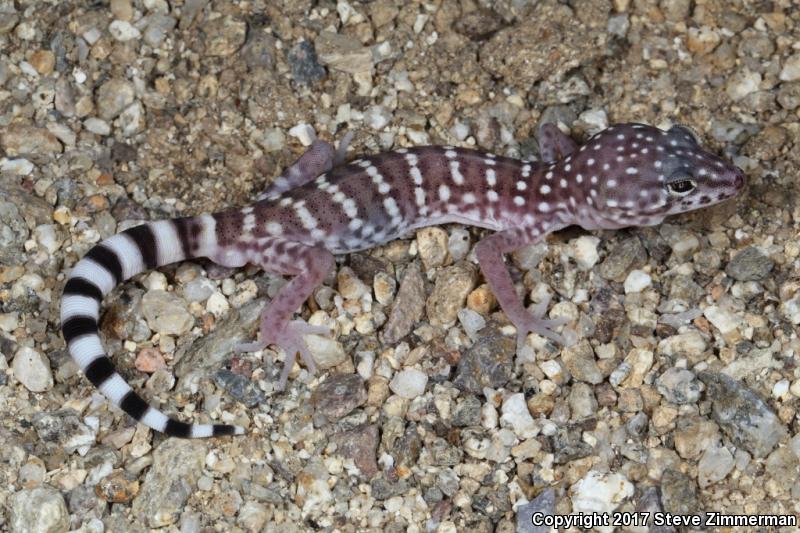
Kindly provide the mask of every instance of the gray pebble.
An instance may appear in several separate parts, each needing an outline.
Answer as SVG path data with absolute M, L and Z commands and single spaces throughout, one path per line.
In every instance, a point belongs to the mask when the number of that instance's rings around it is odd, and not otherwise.
M 160 444 L 154 451 L 152 468 L 147 472 L 140 492 L 133 502 L 131 512 L 137 519 L 153 528 L 163 527 L 177 522 L 189 497 L 196 489 L 196 483 L 203 470 L 207 448 L 203 440 L 168 439 Z
M 347 415 L 366 402 L 367 398 L 364 382 L 358 374 L 337 374 L 329 377 L 317 387 L 313 394 L 312 401 L 318 411 L 331 421 L 335 421 Z
M 555 514 L 555 491 L 552 489 L 546 489 L 535 498 L 526 504 L 519 506 L 516 512 L 516 529 L 517 533 L 545 533 L 550 529 L 546 526 L 534 526 L 532 522 L 532 516 L 536 513 L 542 513 L 543 516 L 551 516 Z
M 323 79 L 326 73 L 324 67 L 320 65 L 317 59 L 317 52 L 314 48 L 314 43 L 307 41 L 301 41 L 292 47 L 286 57 L 292 72 L 292 79 L 298 83 L 307 84 Z
M 725 271 L 727 275 L 738 281 L 758 281 L 767 277 L 772 269 L 774 265 L 773 261 L 757 248 L 752 245 L 739 252 L 733 257 L 726 267 Z
M 766 456 L 787 433 L 786 427 L 770 408 L 768 404 L 754 392 L 741 383 L 724 374 L 709 372 L 699 373 L 699 377 L 707 386 L 707 396 L 713 403 L 712 415 L 723 430 L 737 446 L 742 447 L 757 458 Z
M 33 418 L 33 426 L 38 436 L 43 442 L 56 444 L 65 451 L 70 454 L 81 448 L 95 443 L 96 431 L 82 422 L 77 413 L 69 408 L 61 411 L 51 412 L 40 412 L 35 414 Z
M 453 412 L 452 423 L 455 427 L 459 427 L 478 426 L 481 421 L 481 402 L 478 397 L 469 394 L 464 400 L 457 404 Z
M 482 393 L 484 387 L 498 388 L 504 386 L 509 380 L 513 372 L 513 356 L 516 349 L 514 339 L 503 335 L 497 329 L 491 329 L 486 331 L 462 356 L 458 364 L 453 382 L 455 386 L 462 390 L 478 394 Z
M 622 241 L 614 245 L 609 252 L 606 258 L 598 267 L 598 272 L 604 279 L 616 281 L 622 283 L 625 279 L 630 271 L 636 268 L 641 268 L 647 261 L 647 253 L 639 238 L 633 237 Z
M 673 367 L 667 370 L 657 378 L 656 385 L 659 392 L 664 396 L 667 401 L 680 405 L 691 404 L 695 403 L 699 400 L 703 387 L 702 383 L 697 379 L 694 373 L 688 370 Z
M 48 487 L 39 487 L 31 489 L 24 489 L 12 495 L 9 502 L 10 511 L 8 524 L 12 533 L 60 533 L 69 529 L 69 514 L 64 499 L 58 490 Z
M 98 88 L 96 94 L 96 106 L 99 117 L 107 121 L 113 119 L 134 102 L 135 96 L 135 89 L 132 83 L 126 80 L 117 78 L 112 78 Z
M 415 324 L 422 318 L 425 304 L 425 298 L 424 281 L 418 267 L 413 263 L 405 270 L 391 310 L 383 332 L 383 341 L 388 344 L 394 344 L 410 333 Z
M 170 32 L 175 28 L 177 21 L 172 17 L 161 14 L 153 14 L 150 18 L 143 36 L 145 42 L 154 48 L 159 46 L 164 40 L 169 32 Z
M 232 372 L 226 369 L 220 369 L 214 375 L 214 380 L 217 385 L 228 393 L 234 399 L 242 403 L 249 408 L 252 408 L 266 401 L 266 399 L 262 392 L 257 388 L 253 382 L 241 375 Z

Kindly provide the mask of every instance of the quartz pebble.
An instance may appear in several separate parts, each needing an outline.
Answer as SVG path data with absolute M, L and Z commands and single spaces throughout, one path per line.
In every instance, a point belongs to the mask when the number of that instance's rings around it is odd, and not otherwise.
M 63 497 L 60 492 L 50 487 L 42 487 L 30 489 L 24 489 L 14 493 L 9 502 L 9 511 L 8 524 L 13 532 L 26 532 L 57 533 L 69 530 L 69 513 Z
M 582 236 L 572 242 L 573 250 L 573 255 L 579 269 L 584 270 L 590 270 L 599 260 L 598 246 L 601 240 L 596 237 L 590 236 Z
M 43 392 L 52 388 L 54 384 L 54 380 L 50 367 L 50 362 L 41 352 L 33 348 L 26 347 L 22 347 L 15 354 L 12 365 L 12 369 L 16 378 L 31 392 Z
M 640 292 L 651 285 L 652 279 L 649 274 L 641 270 L 636 269 L 631 271 L 628 275 L 624 283 L 624 289 L 626 293 L 635 293 Z
M 573 512 L 592 513 L 611 513 L 622 503 L 634 494 L 634 486 L 626 477 L 620 474 L 610 473 L 603 473 L 592 470 L 570 488 Z M 609 533 L 615 529 L 611 526 L 601 525 L 595 528 L 599 531 Z
M 518 438 L 525 439 L 536 436 L 539 432 L 539 428 L 529 411 L 523 394 L 520 393 L 511 395 L 503 401 L 502 409 L 501 422 L 510 426 Z
M 390 383 L 391 390 L 400 397 L 412 399 L 423 394 L 429 377 L 424 372 L 414 369 L 407 369 L 396 373 Z

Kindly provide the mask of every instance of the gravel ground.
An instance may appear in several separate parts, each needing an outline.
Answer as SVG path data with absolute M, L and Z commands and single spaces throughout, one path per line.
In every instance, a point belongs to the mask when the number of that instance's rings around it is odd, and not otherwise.
M 0 401 L 0 531 L 200 531 L 530 531 L 530 512 L 661 511 L 686 515 L 705 511 L 790 515 L 800 514 L 800 366 L 800 204 L 797 199 L 800 95 L 800 12 L 788 0 L 772 2 L 661 0 L 395 2 L 143 0 L 2 2 L 0 6 Z M 734 201 L 651 228 L 591 233 L 571 229 L 513 255 L 512 274 L 533 302 L 554 295 L 550 316 L 567 316 L 579 339 L 567 349 L 531 335 L 528 347 L 515 357 L 513 330 L 495 304 L 470 251 L 483 232 L 456 226 L 426 229 L 373 251 L 341 258 L 336 271 L 301 311 L 311 322 L 333 326 L 334 339 L 317 338 L 312 347 L 323 370 L 315 376 L 296 366 L 286 393 L 272 390 L 279 370 L 273 351 L 232 357 L 232 343 L 253 337 L 259 307 L 284 281 L 251 268 L 230 272 L 199 261 L 140 275 L 106 299 L 101 331 L 120 372 L 153 403 L 190 420 L 232 421 L 250 428 L 246 436 L 208 441 L 169 440 L 137 425 L 103 399 L 68 358 L 58 328 L 58 304 L 65 271 L 97 241 L 140 221 L 213 211 L 249 202 L 318 135 L 329 140 L 354 132 L 351 154 L 446 142 L 518 157 L 536 156 L 535 128 L 544 121 L 558 121 L 580 139 L 614 122 L 683 123 L 693 128 L 708 147 L 733 159 L 748 174 L 749 190 Z

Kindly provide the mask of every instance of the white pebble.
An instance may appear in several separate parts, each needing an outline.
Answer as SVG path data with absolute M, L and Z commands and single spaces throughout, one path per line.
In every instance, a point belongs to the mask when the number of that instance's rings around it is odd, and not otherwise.
M 779 76 L 780 80 L 785 81 L 794 81 L 800 79 L 800 54 L 794 54 L 785 61 Z
M 539 433 L 539 429 L 530 413 L 523 393 L 515 393 L 504 400 L 501 410 L 502 414 L 500 421 L 502 425 L 510 426 L 519 439 L 523 440 L 534 437 Z
M 571 487 L 572 511 L 578 513 L 599 513 L 606 514 L 612 512 L 626 499 L 632 496 L 634 492 L 634 487 L 624 475 L 613 473 L 603 473 L 596 471 L 590 471 L 580 480 Z M 610 533 L 615 529 L 611 526 L 596 526 L 597 531 L 604 533 Z
M 316 138 L 315 130 L 308 124 L 302 123 L 292 127 L 289 131 L 289 135 L 298 139 L 303 146 L 310 146 Z
M 780 400 L 785 400 L 788 398 L 790 387 L 790 382 L 786 379 L 782 379 L 773 385 L 772 392 L 773 397 Z
M 23 176 L 30 175 L 33 170 L 34 166 L 31 162 L 23 158 L 9 159 L 4 157 L 0 159 L 0 172 Z
M 389 385 L 392 392 L 403 398 L 410 399 L 416 398 L 424 393 L 428 378 L 427 374 L 417 369 L 409 368 L 396 373 Z
M 16 353 L 12 365 L 12 369 L 15 376 L 26 388 L 32 392 L 43 392 L 52 388 L 54 384 L 53 378 L 48 359 L 40 352 L 32 348 L 23 346 Z
M 582 236 L 571 241 L 573 256 L 579 269 L 584 271 L 589 270 L 599 261 L 599 254 L 597 248 L 600 242 L 599 238 L 591 236 Z
M 137 29 L 127 21 L 115 20 L 109 26 L 109 31 L 114 39 L 123 42 L 140 38 L 141 34 L 138 29 Z
M 104 136 L 110 134 L 111 128 L 108 122 L 99 118 L 95 117 L 88 117 L 84 122 L 84 127 L 90 132 L 95 134 Z
M 208 299 L 206 303 L 206 310 L 211 313 L 216 317 L 219 317 L 225 314 L 230 309 L 230 305 L 224 295 L 215 291 Z
M 589 132 L 597 132 L 606 129 L 608 126 L 608 118 L 606 112 L 601 109 L 591 109 L 584 112 L 579 115 L 579 120 L 583 122 L 589 126 Z
M 636 293 L 640 292 L 651 285 L 652 279 L 650 275 L 643 271 L 636 268 L 629 273 L 624 283 L 624 289 L 626 294 L 631 293 Z

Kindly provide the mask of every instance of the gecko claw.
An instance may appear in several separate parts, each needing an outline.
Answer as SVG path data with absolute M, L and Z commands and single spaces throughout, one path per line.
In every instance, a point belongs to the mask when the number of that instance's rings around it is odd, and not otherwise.
M 249 352 L 261 350 L 271 344 L 284 351 L 286 355 L 283 368 L 275 390 L 283 391 L 288 381 L 289 374 L 299 353 L 308 371 L 313 375 L 316 371 L 316 363 L 303 337 L 305 335 L 330 335 L 329 327 L 311 325 L 302 320 L 292 320 L 286 324 L 284 328 L 276 332 L 273 331 L 271 335 L 263 327 L 261 339 L 248 343 L 239 343 L 234 348 L 235 353 Z

